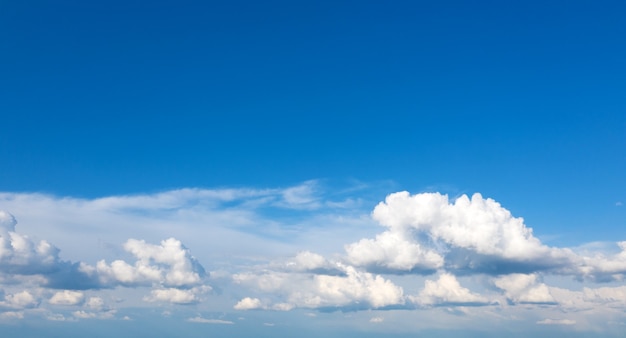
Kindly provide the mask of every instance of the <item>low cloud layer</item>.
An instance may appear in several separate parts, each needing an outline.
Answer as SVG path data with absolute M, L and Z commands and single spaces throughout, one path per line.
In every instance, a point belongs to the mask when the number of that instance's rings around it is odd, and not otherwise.
M 315 181 L 282 189 L 228 189 L 218 190 L 184 189 L 150 195 L 108 197 L 91 200 L 63 199 L 33 194 L 0 194 L 0 201 L 19 210 L 56 210 L 48 216 L 51 227 L 70 237 L 59 213 L 64 210 L 79 215 L 91 213 L 105 220 L 118 221 L 133 234 L 116 243 L 101 241 L 97 253 L 107 254 L 98 258 L 93 252 L 85 252 L 91 259 L 65 259 L 59 246 L 37 230 L 45 218 L 30 219 L 23 228 L 9 212 L 0 211 L 0 320 L 17 320 L 34 315 L 51 320 L 122 319 L 119 308 L 127 305 L 176 309 L 209 309 L 244 316 L 261 311 L 284 313 L 291 311 L 328 312 L 379 311 L 435 311 L 459 317 L 477 315 L 519 318 L 521 309 L 534 309 L 538 313 L 522 312 L 528 322 L 537 325 L 591 327 L 589 318 L 608 316 L 616 323 L 621 323 L 625 309 L 626 240 L 586 250 L 554 247 L 542 243 L 522 218 L 514 216 L 496 201 L 477 194 L 451 199 L 439 193 L 410 194 L 405 192 L 391 194 L 371 211 L 360 213 L 350 198 L 328 199 Z M 198 312 L 185 315 L 189 323 L 232 324 L 231 320 L 213 319 Z M 368 316 L 366 321 L 381 326 L 393 321 L 392 316 Z M 170 230 L 173 234 L 154 240 L 155 234 L 145 229 L 153 229 L 160 234 Z M 195 245 L 186 247 L 179 236 L 189 239 Z M 85 232 L 99 234 L 102 224 Z M 33 232 L 44 238 L 32 237 Z

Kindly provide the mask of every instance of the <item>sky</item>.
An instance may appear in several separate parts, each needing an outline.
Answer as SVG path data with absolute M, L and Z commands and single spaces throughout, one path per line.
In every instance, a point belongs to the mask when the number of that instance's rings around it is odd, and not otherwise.
M 521 336 L 620 337 L 626 328 L 626 48 L 626 5 L 620 1 L 223 1 L 26 1 L 0 1 L 0 332 L 23 337 L 119 336 L 256 337 L 294 336 L 309 337 L 482 337 Z

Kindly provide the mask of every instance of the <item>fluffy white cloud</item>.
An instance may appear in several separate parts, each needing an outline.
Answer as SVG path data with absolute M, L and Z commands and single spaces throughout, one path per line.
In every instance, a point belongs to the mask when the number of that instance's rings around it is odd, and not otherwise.
M 587 301 L 606 304 L 611 305 L 616 305 L 620 307 L 626 307 L 626 286 L 622 286 L 618 287 L 612 287 L 590 288 L 587 287 L 583 288 L 583 292 L 584 298 Z
M 376 236 L 376 239 L 363 239 L 358 242 L 345 246 L 349 262 L 358 266 L 366 266 L 372 268 L 380 267 L 379 268 L 403 271 L 410 271 L 414 269 L 431 271 L 442 267 L 444 263 L 444 257 L 434 250 L 426 247 L 412 239 L 409 231 L 401 230 L 397 231 L 386 231 Z
M 153 302 L 157 301 L 164 302 L 168 302 L 176 304 L 189 304 L 197 302 L 198 298 L 194 292 L 190 290 L 184 290 L 173 288 L 166 289 L 157 289 L 151 291 L 151 296 L 143 298 L 144 300 Z
M 82 319 L 113 319 L 117 311 L 116 310 L 100 311 L 95 311 L 97 312 L 91 311 L 78 310 L 71 313 L 75 318 Z
M 626 241 L 622 241 L 617 243 L 618 246 L 622 251 L 614 255 L 606 255 L 602 253 L 596 253 L 591 256 L 583 256 L 581 260 L 585 263 L 578 268 L 582 277 L 598 281 L 623 280 L 626 272 Z
M 544 283 L 537 283 L 537 274 L 511 274 L 502 277 L 494 278 L 494 285 L 505 291 L 505 295 L 511 302 L 520 303 L 553 303 L 556 301 L 551 294 L 549 288 Z
M 239 310 L 248 310 L 259 309 L 263 308 L 261 301 L 257 298 L 246 297 L 242 299 L 234 306 L 234 309 Z
M 124 246 L 125 250 L 133 254 L 138 259 L 133 266 L 121 260 L 117 260 L 108 265 L 104 260 L 97 262 L 96 271 L 103 284 L 119 283 L 123 285 L 147 285 L 156 283 L 171 287 L 183 287 L 197 285 L 205 274 L 204 269 L 183 245 L 180 241 L 170 237 L 159 245 L 149 244 L 142 240 L 129 239 Z
M 326 259 L 322 256 L 318 254 L 308 251 L 304 251 L 297 254 L 293 261 L 288 264 L 296 270 L 301 271 L 308 271 L 327 267 L 328 263 Z
M 425 286 L 418 296 L 409 296 L 409 299 L 414 303 L 427 306 L 440 305 L 485 305 L 489 303 L 488 299 L 472 292 L 468 289 L 461 286 L 456 277 L 448 273 L 442 273 L 437 281 L 429 280 L 425 280 Z
M 550 248 L 541 243 L 524 224 L 522 219 L 513 217 L 510 212 L 492 199 L 485 199 L 479 194 L 474 194 L 470 200 L 465 194 L 451 203 L 446 195 L 435 193 L 426 193 L 411 195 L 406 191 L 388 195 L 386 200 L 377 205 L 372 214 L 373 218 L 389 229 L 372 240 L 368 238 L 346 246 L 348 259 L 355 264 L 366 266 L 380 266 L 393 270 L 402 271 L 435 269 L 445 266 L 449 270 L 475 270 L 481 272 L 500 273 L 504 270 L 525 270 L 557 268 L 569 265 L 574 256 L 570 250 Z
M 17 309 L 25 309 L 37 307 L 39 304 L 39 300 L 32 294 L 25 290 L 16 293 L 4 295 L 4 299 L 0 301 L 0 308 Z
M 103 299 L 99 297 L 90 297 L 85 303 L 86 307 L 92 310 L 99 311 L 100 311 L 106 308 L 105 307 Z
M 55 293 L 50 299 L 49 302 L 50 304 L 59 305 L 76 305 L 81 304 L 84 300 L 84 295 L 82 292 L 76 291 L 67 290 L 63 290 Z
M 5 272 L 19 274 L 34 274 L 54 271 L 57 267 L 59 260 L 58 256 L 59 250 L 44 240 L 35 243 L 27 236 L 18 233 L 14 230 L 17 222 L 12 215 L 4 211 L 0 211 L 0 272 Z
M 237 283 L 266 292 L 286 295 L 285 301 L 272 306 L 263 304 L 256 298 L 244 298 L 235 306 L 241 309 L 263 308 L 278 310 L 288 310 L 295 307 L 306 308 L 364 307 L 373 308 L 380 308 L 388 306 L 404 304 L 404 297 L 402 288 L 381 276 L 358 270 L 351 266 L 336 263 L 336 268 L 344 272 L 341 276 L 332 275 L 304 274 L 277 272 L 271 271 L 259 274 L 235 274 L 232 279 Z

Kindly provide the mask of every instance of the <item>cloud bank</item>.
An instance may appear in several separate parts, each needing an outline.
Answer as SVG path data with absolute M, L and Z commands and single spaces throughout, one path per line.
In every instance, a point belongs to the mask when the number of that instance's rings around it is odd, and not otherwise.
M 623 283 L 626 270 L 626 241 L 616 242 L 614 253 L 603 249 L 582 251 L 548 246 L 535 237 L 532 229 L 494 200 L 477 194 L 451 199 L 440 193 L 394 193 L 375 206 L 370 216 L 354 204 L 341 202 L 358 199 L 327 199 L 325 193 L 313 180 L 298 186 L 281 189 L 226 189 L 218 190 L 184 189 L 154 194 L 109 197 L 87 200 L 54 197 L 36 194 L 0 194 L 1 205 L 19 210 L 34 210 L 47 215 L 27 215 L 24 229 L 9 212 L 0 211 L 0 313 L 5 320 L 17 320 L 46 311 L 49 320 L 111 319 L 118 316 L 117 304 L 123 304 L 125 290 L 135 290 L 126 294 L 134 303 L 150 307 L 171 306 L 202 308 L 220 305 L 220 311 L 272 311 L 279 313 L 297 310 L 330 312 L 375 311 L 442 311 L 459 316 L 500 312 L 513 318 L 521 314 L 515 309 L 535 308 L 538 316 L 525 315 L 532 324 L 582 327 L 590 322 L 581 316 L 609 316 L 619 323 L 626 308 L 626 298 Z M 47 239 L 34 239 L 28 230 L 38 229 L 47 218 L 52 227 L 67 235 L 68 219 L 63 212 L 76 216 L 74 220 L 86 220 L 79 215 L 91 213 L 100 219 L 124 225 L 116 229 L 128 228 L 133 236 L 120 241 L 121 245 L 103 243 L 102 257 L 73 260 L 62 258 L 60 249 Z M 188 322 L 228 325 L 233 322 L 190 315 Z M 102 233 L 104 224 L 77 230 L 78 234 Z M 369 317 L 374 324 L 385 325 L 392 320 L 384 316 Z M 168 230 L 175 233 L 154 241 L 155 233 L 162 234 Z M 189 239 L 194 245 L 188 247 L 179 236 Z

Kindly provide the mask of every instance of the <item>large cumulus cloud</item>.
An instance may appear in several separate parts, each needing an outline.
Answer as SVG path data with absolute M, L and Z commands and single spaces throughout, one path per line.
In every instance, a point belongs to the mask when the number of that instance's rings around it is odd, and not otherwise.
M 510 212 L 492 199 L 485 199 L 479 194 L 475 194 L 470 198 L 464 195 L 451 202 L 446 195 L 435 193 L 426 193 L 411 195 L 407 192 L 400 192 L 389 195 L 384 202 L 377 205 L 372 214 L 373 218 L 388 229 L 373 239 L 365 239 L 346 246 L 347 258 L 355 264 L 367 267 L 378 267 L 399 273 L 411 271 L 430 271 L 440 268 L 460 272 L 474 271 L 498 274 L 516 272 L 523 272 L 564 268 L 570 265 L 575 256 L 569 249 L 552 248 L 542 244 L 533 234 L 532 229 L 525 226 L 522 218 L 513 217 Z

